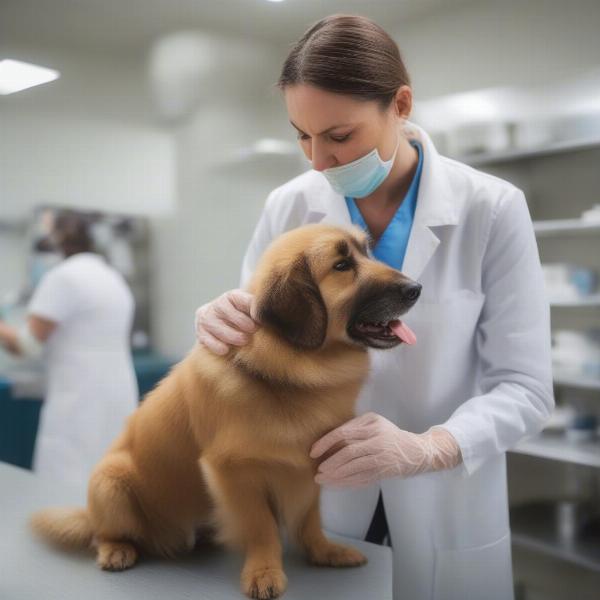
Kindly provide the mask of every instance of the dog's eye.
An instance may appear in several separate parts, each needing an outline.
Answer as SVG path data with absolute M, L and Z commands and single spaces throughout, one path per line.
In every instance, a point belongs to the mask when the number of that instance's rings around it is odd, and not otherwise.
M 353 265 L 351 261 L 346 259 L 338 262 L 333 266 L 334 269 L 338 271 L 346 271 L 351 269 Z

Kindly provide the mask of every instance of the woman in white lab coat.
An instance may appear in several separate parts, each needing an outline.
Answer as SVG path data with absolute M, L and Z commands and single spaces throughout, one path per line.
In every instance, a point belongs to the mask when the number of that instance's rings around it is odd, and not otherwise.
M 120 274 L 106 263 L 100 255 L 93 253 L 86 225 L 76 214 L 67 212 L 57 218 L 53 235 L 57 247 L 64 253 L 65 259 L 42 276 L 28 307 L 28 321 L 22 329 L 14 329 L 0 322 L 0 338 L 14 354 L 44 358 L 47 374 L 47 390 L 41 412 L 33 459 L 33 471 L 57 483 L 68 482 L 78 486 L 86 482 L 91 470 L 123 428 L 126 418 L 135 410 L 138 400 L 138 391 L 130 349 L 130 334 L 134 311 L 134 301 L 130 290 Z
M 356 419 L 328 434 L 313 446 L 314 457 L 340 439 L 349 445 L 321 465 L 323 526 L 328 530 L 363 540 L 384 508 L 394 560 L 394 599 L 399 600 L 507 600 L 513 597 L 505 453 L 524 437 L 539 432 L 553 407 L 550 349 L 549 311 L 532 224 L 523 192 L 509 183 L 439 155 L 427 134 L 407 120 L 413 103 L 410 82 L 395 43 L 377 26 L 364 18 L 332 16 L 316 24 L 301 39 L 285 61 L 279 84 L 303 150 L 314 168 L 271 192 L 244 259 L 241 286 L 246 284 L 263 250 L 279 234 L 307 223 L 360 224 L 370 231 L 377 248 L 416 184 L 418 192 L 413 214 L 408 213 L 409 233 L 403 241 L 401 227 L 395 229 L 398 252 L 407 243 L 401 270 L 422 285 L 421 297 L 403 320 L 417 336 L 417 343 L 371 353 L 372 372 L 359 400 Z M 197 339 L 215 352 L 224 354 L 230 344 L 243 345 L 257 325 L 252 318 L 252 296 L 236 289 L 199 308 L 196 314 Z

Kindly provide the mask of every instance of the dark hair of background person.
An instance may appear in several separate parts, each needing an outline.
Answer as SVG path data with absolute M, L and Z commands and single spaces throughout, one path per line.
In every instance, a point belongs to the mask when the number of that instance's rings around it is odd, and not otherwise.
M 67 258 L 78 253 L 87 252 L 93 252 L 93 242 L 89 230 L 89 224 L 87 219 L 74 211 L 67 210 L 59 213 L 55 219 L 53 231 L 53 236 L 56 240 L 57 244 Z

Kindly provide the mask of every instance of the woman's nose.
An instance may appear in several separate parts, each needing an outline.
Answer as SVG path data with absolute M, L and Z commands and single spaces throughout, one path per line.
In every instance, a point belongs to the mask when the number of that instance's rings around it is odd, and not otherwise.
M 310 156 L 308 157 L 312 164 L 314 170 L 318 171 L 322 171 L 328 168 L 335 166 L 335 158 L 324 148 L 318 144 L 313 143 L 313 144 L 310 150 Z

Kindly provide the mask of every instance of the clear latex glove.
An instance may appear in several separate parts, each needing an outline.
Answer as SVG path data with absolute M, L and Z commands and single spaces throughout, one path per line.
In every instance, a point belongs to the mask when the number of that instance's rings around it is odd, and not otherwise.
M 206 347 L 215 354 L 223 355 L 227 353 L 230 345 L 242 346 L 249 342 L 249 334 L 255 332 L 258 326 L 255 316 L 254 296 L 244 290 L 236 289 L 225 293 L 216 299 L 198 308 L 195 314 L 195 331 L 198 342 Z
M 383 478 L 398 477 L 408 477 L 427 472 L 454 468 L 462 462 L 460 448 L 452 434 L 442 427 L 433 427 L 421 434 L 416 434 L 402 430 L 385 418 L 375 413 L 367 413 L 348 422 L 326 434 L 312 446 L 310 454 L 311 458 L 317 458 L 329 452 L 330 456 L 320 464 L 315 480 L 319 484 L 348 487 L 361 487 Z M 331 454 L 336 447 L 342 448 Z

